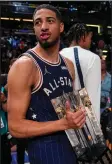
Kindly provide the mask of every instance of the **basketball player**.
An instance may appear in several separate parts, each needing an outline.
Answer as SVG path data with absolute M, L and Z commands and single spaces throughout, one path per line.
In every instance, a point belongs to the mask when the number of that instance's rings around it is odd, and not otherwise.
M 91 31 L 84 23 L 80 21 L 76 21 L 76 23 L 71 27 L 66 36 L 69 48 L 65 48 L 59 53 L 61 54 L 65 57 L 72 61 L 73 61 L 75 69 L 75 81 L 74 85 L 76 90 L 80 90 L 81 88 L 81 87 L 77 70 L 76 65 L 76 63 L 74 53 L 74 49 L 75 47 L 79 50 L 78 51 L 79 60 L 83 76 L 84 84 L 89 96 L 97 118 L 100 123 L 100 104 L 101 78 L 101 65 L 99 56 L 95 54 L 88 50 L 90 48 L 92 35 Z
M 29 159 L 31 164 L 76 164 L 76 158 L 74 152 L 66 135 L 64 130 L 74 128 L 80 128 L 84 125 L 85 121 L 85 112 L 81 108 L 75 113 L 70 112 L 70 104 L 66 101 L 66 117 L 59 120 L 54 110 L 51 100 L 63 94 L 63 92 L 67 93 L 73 90 L 72 84 L 74 79 L 74 70 L 72 62 L 64 58 L 59 55 L 60 33 L 63 32 L 64 26 L 61 20 L 61 16 L 58 10 L 54 6 L 44 4 L 37 7 L 33 15 L 34 27 L 35 34 L 38 40 L 38 44 L 33 48 L 28 51 L 13 64 L 15 65 L 12 66 L 8 76 L 8 112 L 9 128 L 12 135 L 19 138 L 29 138 L 28 149 Z

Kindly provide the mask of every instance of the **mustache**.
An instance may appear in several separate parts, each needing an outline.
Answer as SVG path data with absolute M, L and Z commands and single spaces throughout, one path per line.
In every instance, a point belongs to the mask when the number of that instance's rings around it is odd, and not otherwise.
M 52 47 L 57 44 L 60 39 L 58 36 L 55 40 L 54 40 L 50 42 L 46 40 L 47 41 L 41 41 L 37 36 L 37 40 L 42 48 L 44 49 L 48 49 L 48 48 Z

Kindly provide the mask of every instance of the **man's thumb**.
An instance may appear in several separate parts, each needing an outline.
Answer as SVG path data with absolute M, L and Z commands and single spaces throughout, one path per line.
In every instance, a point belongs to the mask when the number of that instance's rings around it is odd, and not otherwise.
M 66 112 L 69 112 L 70 110 L 70 102 L 67 100 L 65 104 Z

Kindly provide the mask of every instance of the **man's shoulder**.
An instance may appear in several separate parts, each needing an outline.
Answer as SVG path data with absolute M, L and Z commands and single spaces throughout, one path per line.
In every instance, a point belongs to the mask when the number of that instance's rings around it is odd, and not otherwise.
M 29 74 L 27 73 L 31 74 L 33 69 L 34 69 L 34 65 L 33 62 L 29 57 L 25 56 L 21 56 L 21 57 L 17 59 L 11 67 L 9 71 L 9 75 L 12 74 L 16 75 L 21 74 L 21 75 L 24 74 Z
M 86 59 L 90 58 L 88 59 L 93 58 L 99 58 L 99 56 L 98 55 L 94 53 L 89 50 L 79 47 L 78 46 L 79 55 L 84 57 Z
M 61 55 L 66 57 L 66 54 L 68 58 L 68 56 L 73 54 L 73 47 L 67 47 L 69 48 L 65 48 L 60 51 L 60 53 Z M 68 54 L 69 53 L 71 54 Z
M 98 55 L 94 53 L 89 50 L 87 50 L 78 46 L 74 46 L 74 47 L 65 48 L 60 51 L 60 54 L 68 58 L 72 57 L 73 59 L 74 53 L 74 48 L 77 48 L 79 53 L 78 52 L 79 58 L 83 58 L 84 60 L 88 59 L 92 59 L 90 58 L 95 59 L 99 58 L 99 56 Z
M 33 63 L 32 59 L 30 57 L 26 56 L 21 56 L 21 57 L 17 59 L 17 61 L 13 64 L 18 65 L 24 65 L 22 66 L 32 65 Z

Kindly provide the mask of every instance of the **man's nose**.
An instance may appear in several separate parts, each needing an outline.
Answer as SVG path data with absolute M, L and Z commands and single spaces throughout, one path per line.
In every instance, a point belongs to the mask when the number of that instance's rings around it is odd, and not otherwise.
M 49 29 L 48 23 L 47 22 L 43 22 L 41 28 L 42 31 L 45 31 Z

